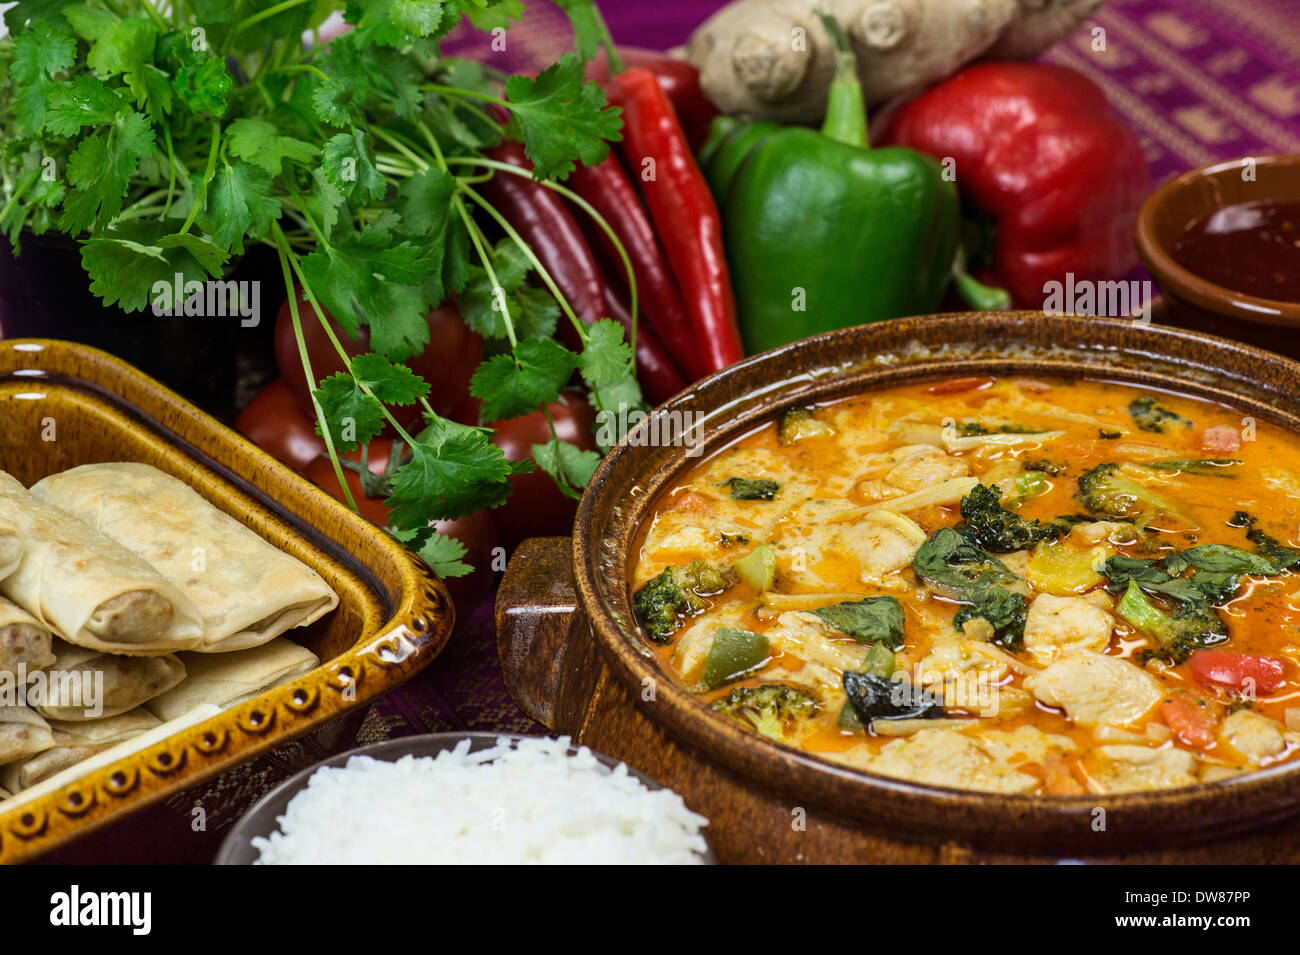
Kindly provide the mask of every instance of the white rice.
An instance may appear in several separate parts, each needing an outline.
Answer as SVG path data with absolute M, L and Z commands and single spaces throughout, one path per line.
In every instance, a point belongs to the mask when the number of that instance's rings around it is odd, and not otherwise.
M 318 769 L 277 820 L 280 830 L 251 842 L 260 853 L 259 864 L 699 864 L 707 847 L 701 831 L 708 819 L 688 810 L 680 796 L 669 790 L 649 790 L 620 763 L 612 772 L 583 747 L 569 756 L 570 739 L 522 738 L 514 748 L 506 737 L 490 748 L 470 754 L 468 739 L 434 757 L 405 757 L 393 762 L 355 755 L 343 766 Z

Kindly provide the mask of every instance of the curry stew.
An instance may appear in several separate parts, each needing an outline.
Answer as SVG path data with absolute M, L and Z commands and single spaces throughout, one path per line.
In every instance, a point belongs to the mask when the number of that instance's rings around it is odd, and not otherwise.
M 862 770 L 934 785 L 1008 793 L 1072 794 L 1160 789 L 1212 781 L 1295 758 L 1300 742 L 1300 442 L 1278 427 L 1203 401 L 1101 381 L 965 378 L 898 387 L 816 408 L 794 409 L 697 465 L 663 493 L 635 542 L 631 584 L 637 618 L 663 669 L 725 717 L 790 746 Z

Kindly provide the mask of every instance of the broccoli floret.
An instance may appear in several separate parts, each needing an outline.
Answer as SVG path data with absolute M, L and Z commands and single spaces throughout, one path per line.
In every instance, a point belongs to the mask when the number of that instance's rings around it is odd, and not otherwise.
M 645 584 L 634 596 L 633 606 L 636 616 L 652 640 L 659 643 L 666 643 L 681 625 L 681 616 L 701 612 L 707 605 L 703 597 L 722 592 L 734 582 L 734 574 L 728 569 L 715 567 L 702 561 L 695 561 L 683 567 L 670 566 Z
M 973 602 L 959 610 L 953 621 L 958 630 L 965 633 L 967 623 L 978 619 L 986 622 L 992 629 L 990 641 L 1014 652 L 1023 646 L 1024 629 L 1027 617 L 1027 603 L 1023 594 L 1011 592 L 1002 587 L 991 587 L 981 591 L 974 591 L 970 595 Z
M 1022 466 L 1026 472 L 1039 472 L 1051 475 L 1058 475 L 1064 473 L 1067 469 L 1067 465 L 1058 463 L 1045 459 L 1025 461 Z
M 1164 612 L 1146 596 L 1136 580 L 1130 580 L 1124 596 L 1117 605 L 1116 614 L 1156 644 L 1150 654 L 1177 664 L 1185 661 L 1193 650 L 1217 645 L 1229 639 L 1226 627 L 1208 599 L 1193 599 L 1183 603 L 1171 613 Z
M 1134 400 L 1129 407 L 1129 413 L 1135 424 L 1141 430 L 1157 433 L 1164 433 L 1167 428 L 1175 426 L 1190 427 L 1192 422 L 1159 405 L 1153 396 L 1145 395 Z
M 781 445 L 788 445 L 804 439 L 829 436 L 835 432 L 828 424 L 813 417 L 812 409 L 805 407 L 790 408 L 783 414 L 778 431 L 778 440 Z
M 1194 523 L 1173 504 L 1155 491 L 1126 475 L 1116 463 L 1103 463 L 1078 478 L 1079 497 L 1086 509 L 1093 514 L 1113 520 L 1132 522 L 1143 529 L 1163 514 L 1190 526 Z
M 1039 520 L 1027 521 L 1000 504 L 1001 490 L 982 485 L 977 485 L 961 500 L 960 510 L 965 523 L 959 530 L 971 542 L 988 551 L 1000 553 L 1030 549 L 1041 541 L 1055 539 L 1061 535 L 1061 528 L 1051 524 L 1044 525 Z
M 786 738 L 788 725 L 795 721 L 812 717 L 817 712 L 818 702 L 806 691 L 784 684 L 767 684 L 759 687 L 742 687 L 732 690 L 729 695 L 711 704 L 711 709 L 749 724 L 760 734 L 779 741 Z

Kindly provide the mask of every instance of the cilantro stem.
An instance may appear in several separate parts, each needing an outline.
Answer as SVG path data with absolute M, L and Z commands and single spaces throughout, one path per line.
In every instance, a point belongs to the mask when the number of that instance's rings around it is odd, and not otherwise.
M 585 338 L 586 325 L 576 315 L 571 306 L 550 275 L 528 244 L 498 210 L 469 186 L 458 180 L 458 190 L 471 198 L 493 218 L 507 235 L 517 246 L 537 271 L 544 284 L 555 298 L 581 338 Z M 513 347 L 514 339 L 512 334 L 511 339 Z
M 148 0 L 140 0 L 140 5 L 162 32 L 168 32 L 171 28 L 169 23 L 163 18 Z
M 493 309 L 500 303 L 499 293 L 501 286 L 491 262 L 491 258 L 485 248 L 481 230 L 466 208 L 462 198 L 457 194 L 454 202 L 479 256 L 493 289 Z M 508 307 L 504 309 L 503 319 L 512 351 L 517 347 L 518 343 Z M 470 191 L 465 191 L 480 202 L 485 202 Z M 516 233 L 514 239 L 517 243 L 521 241 Z M 527 252 L 531 256 L 531 249 Z M 564 303 L 561 295 L 560 301 Z
M 0 210 L 0 223 L 6 218 L 13 207 L 27 190 L 38 180 L 40 173 L 35 168 L 25 182 L 21 183 L 10 198 Z
M 160 220 L 166 217 L 166 213 L 170 210 L 173 199 L 176 179 L 176 162 L 171 134 L 169 125 L 163 124 L 164 138 L 168 160 L 168 185 L 165 205 L 159 215 Z
M 510 107 L 508 101 L 496 96 L 478 91 L 447 86 L 439 84 L 421 84 L 418 88 L 423 91 L 439 93 L 459 98 L 470 98 L 492 103 L 504 107 Z
M 272 229 L 278 250 L 289 302 L 291 318 L 297 347 L 309 387 L 309 393 L 319 426 L 335 473 L 348 504 L 354 511 L 359 510 L 342 469 L 324 411 L 315 393 L 314 383 L 315 379 L 304 337 L 292 275 L 290 270 L 292 253 L 278 223 L 272 222 Z M 304 284 L 304 292 L 310 292 Z
M 304 295 L 313 309 L 317 319 L 342 361 L 347 372 L 354 380 L 362 393 L 378 402 L 384 416 L 393 427 L 401 439 L 409 445 L 414 445 L 414 440 L 383 403 L 374 394 L 369 385 L 356 377 L 352 367 L 351 357 L 340 342 L 309 284 L 296 255 L 287 246 L 287 240 L 284 251 L 289 265 L 297 276 Z M 296 297 L 290 284 L 291 314 L 296 314 Z M 309 382 L 314 380 L 304 356 L 304 369 L 307 373 Z M 313 393 L 313 403 L 316 408 L 320 407 Z M 322 432 L 328 432 L 328 426 L 322 423 Z M 295 324 L 295 332 L 299 333 L 299 327 Z M 282 231 L 278 238 L 284 239 Z M 330 438 L 326 437 L 327 445 Z
M 625 248 L 612 227 L 594 207 L 571 189 L 550 180 L 543 180 L 537 183 L 548 188 L 577 205 L 600 227 L 616 249 L 626 273 L 629 289 L 630 310 L 633 321 L 630 342 L 635 352 L 636 332 L 638 325 L 638 299 L 635 272 Z M 512 164 L 484 158 L 462 157 L 453 157 L 447 162 L 451 165 L 467 165 L 478 166 L 534 180 L 528 171 Z M 541 267 L 537 265 L 539 273 L 545 274 Z M 459 182 L 468 183 L 469 179 L 463 179 Z
M 262 10 L 238 23 L 230 33 L 229 38 L 233 38 L 248 27 L 285 11 L 314 0 L 283 0 L 283 2 Z
M 207 188 L 214 174 L 221 135 L 221 128 L 219 122 L 214 121 L 212 125 L 212 140 L 204 176 L 188 216 L 178 231 L 182 234 L 187 233 L 197 216 L 199 211 L 205 204 Z
M 385 130 L 375 127 L 371 131 L 376 137 L 388 143 L 411 162 L 419 171 L 427 171 L 430 167 L 429 162 L 415 152 L 398 137 Z M 438 163 L 445 169 L 446 165 L 445 160 Z

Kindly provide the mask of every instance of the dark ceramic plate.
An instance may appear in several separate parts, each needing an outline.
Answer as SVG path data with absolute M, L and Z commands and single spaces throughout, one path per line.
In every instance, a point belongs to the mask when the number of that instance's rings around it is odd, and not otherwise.
M 234 826 L 224 841 L 215 860 L 217 865 L 252 865 L 260 856 L 251 841 L 258 836 L 267 837 L 279 828 L 277 819 L 284 814 L 290 801 L 305 788 L 310 777 L 321 767 L 342 767 L 352 756 L 365 756 L 388 761 L 395 761 L 405 756 L 434 756 L 443 751 L 452 749 L 463 740 L 470 740 L 470 753 L 490 748 L 503 738 L 513 742 L 530 737 L 512 734 L 472 733 L 439 733 L 390 740 L 361 747 L 338 755 L 306 769 L 285 781 L 255 804 Z M 660 790 L 664 787 L 629 765 L 627 772 L 651 790 Z M 618 760 L 593 752 L 599 762 L 611 770 L 619 764 Z M 711 849 L 702 857 L 708 865 L 716 862 Z M 577 747 L 570 747 L 569 754 L 577 754 Z

